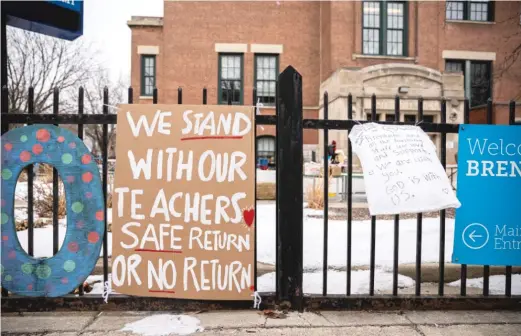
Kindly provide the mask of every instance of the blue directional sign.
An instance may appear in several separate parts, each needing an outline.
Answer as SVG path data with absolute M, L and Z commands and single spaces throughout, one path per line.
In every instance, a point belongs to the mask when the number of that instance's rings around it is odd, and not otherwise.
M 452 259 L 453 263 L 467 264 L 516 266 L 521 264 L 521 127 L 517 126 L 482 125 L 461 125 L 459 130 L 457 196 L 462 205 L 456 211 L 456 219 L 454 235 L 454 249 Z
M 27 30 L 43 34 L 68 40 L 74 40 L 83 34 L 83 16 L 84 6 L 83 1 L 73 0 L 60 0 L 56 1 L 2 1 L 2 10 L 6 15 L 8 25 Z

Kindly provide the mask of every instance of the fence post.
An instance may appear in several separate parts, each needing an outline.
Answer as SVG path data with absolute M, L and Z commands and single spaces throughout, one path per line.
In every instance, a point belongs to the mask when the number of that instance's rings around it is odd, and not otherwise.
M 277 263 L 278 271 L 277 284 L 279 300 L 286 300 L 290 302 L 293 309 L 302 309 L 303 247 L 303 118 L 302 95 L 302 77 L 293 67 L 289 66 L 278 76 L 277 123 L 278 148 L 277 167 L 279 172 L 277 182 L 277 217 L 278 221 L 277 242 L 278 258 Z

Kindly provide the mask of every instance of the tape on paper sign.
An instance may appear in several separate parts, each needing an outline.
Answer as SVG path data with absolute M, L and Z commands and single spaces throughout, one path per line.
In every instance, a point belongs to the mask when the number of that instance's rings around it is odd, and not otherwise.
M 1 250 L 2 254 L 1 273 L 1 283 L 3 288 L 20 295 L 38 297 L 57 297 L 70 293 L 90 275 L 98 259 L 104 234 L 104 200 L 98 167 L 84 143 L 73 132 L 53 125 L 32 125 L 14 129 L 2 135 L 1 210 Z M 46 163 L 55 167 L 63 181 L 65 189 L 67 217 L 67 230 L 62 247 L 56 255 L 50 258 L 33 258 L 24 251 L 17 237 L 15 226 L 14 209 L 15 190 L 18 177 L 25 167 L 36 163 Z

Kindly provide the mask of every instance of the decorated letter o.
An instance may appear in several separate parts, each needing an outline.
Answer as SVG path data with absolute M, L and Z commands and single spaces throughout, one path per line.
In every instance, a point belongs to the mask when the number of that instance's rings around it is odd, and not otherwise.
M 51 125 L 32 125 L 11 130 L 2 136 L 1 207 L 1 250 L 2 254 L 1 273 L 1 283 L 3 288 L 20 295 L 42 297 L 55 297 L 69 294 L 90 275 L 99 257 L 104 231 L 104 200 L 98 167 L 84 143 L 74 134 L 68 130 Z M 57 254 L 50 258 L 33 258 L 24 251 L 17 238 L 14 215 L 14 202 L 17 180 L 24 167 L 36 163 L 46 163 L 54 166 L 62 179 L 65 189 L 67 216 L 67 230 L 63 244 Z M 34 241 L 38 241 L 39 237 L 35 235 Z

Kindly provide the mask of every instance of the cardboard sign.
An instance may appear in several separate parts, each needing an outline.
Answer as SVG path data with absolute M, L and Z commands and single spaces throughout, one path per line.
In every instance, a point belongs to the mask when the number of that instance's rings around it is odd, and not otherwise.
M 517 126 L 482 125 L 461 125 L 459 131 L 458 164 L 458 185 L 457 194 L 463 205 L 456 211 L 456 216 L 452 262 L 466 264 L 516 266 L 521 265 L 521 224 L 519 212 L 519 207 L 521 203 L 521 127 Z
M 436 154 L 436 147 L 420 127 L 413 126 L 383 125 L 372 123 L 354 126 L 349 136 L 354 150 L 361 162 L 363 168 L 365 187 L 371 215 L 410 213 L 417 213 L 438 210 L 451 207 L 458 208 L 460 204 L 453 191 L 449 180 Z
M 121 105 L 118 114 L 113 226 L 113 250 L 112 273 L 113 288 L 120 293 L 133 295 L 212 300 L 250 300 L 253 291 L 255 235 L 254 190 L 255 185 L 254 124 L 253 108 L 240 106 L 139 105 Z

